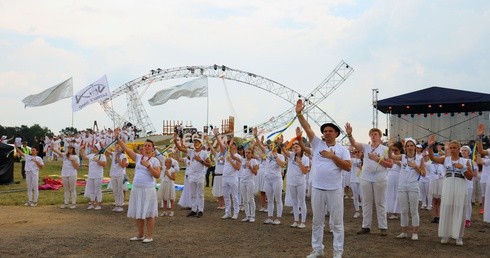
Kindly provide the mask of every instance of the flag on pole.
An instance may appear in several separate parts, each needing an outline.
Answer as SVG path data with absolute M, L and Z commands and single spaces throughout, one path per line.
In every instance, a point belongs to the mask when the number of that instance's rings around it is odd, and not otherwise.
M 41 106 L 53 103 L 62 99 L 70 97 L 73 95 L 73 83 L 72 77 L 56 85 L 51 87 L 40 93 L 36 94 L 30 95 L 23 99 L 22 101 L 26 107 L 32 107 Z
M 103 101 L 111 96 L 110 90 L 108 84 L 106 74 L 100 78 L 100 79 L 79 91 L 79 92 L 72 97 L 72 108 L 73 112 L 78 111 L 90 104 L 97 102 Z
M 203 97 L 207 97 L 208 91 L 208 81 L 206 75 L 180 85 L 175 86 L 159 91 L 150 99 L 148 101 L 151 106 L 161 105 L 172 99 L 177 99 L 181 97 L 196 98 Z

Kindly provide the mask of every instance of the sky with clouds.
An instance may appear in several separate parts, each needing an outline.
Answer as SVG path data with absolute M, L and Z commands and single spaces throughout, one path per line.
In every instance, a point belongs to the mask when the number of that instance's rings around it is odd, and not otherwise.
M 331 1 L 309 0 L 234 1 L 196 0 L 143 1 L 109 0 L 64 1 L 0 0 L 0 103 L 0 122 L 2 126 L 39 125 L 49 127 L 54 133 L 73 124 L 78 129 L 91 128 L 95 119 L 101 129 L 114 126 L 99 104 L 94 104 L 72 114 L 70 98 L 42 107 L 25 108 L 21 100 L 29 95 L 38 93 L 73 76 L 75 93 L 106 74 L 112 90 L 157 68 L 163 69 L 195 65 L 223 65 L 269 78 L 301 93 L 308 94 L 343 60 L 355 69 L 354 73 L 334 92 L 321 103 L 320 107 L 341 126 L 348 122 L 352 123 L 357 140 L 368 142 L 367 132 L 372 125 L 372 89 L 379 89 L 378 100 L 434 86 L 489 93 L 487 80 L 490 69 L 490 1 L 447 1 L 335 0 Z M 172 100 L 161 106 L 149 106 L 148 101 L 156 91 L 187 81 L 182 79 L 168 80 L 152 84 L 141 97 L 154 126 L 161 132 L 163 120 L 183 120 L 200 129 L 207 121 L 215 126 L 230 115 L 236 116 L 237 128 L 261 123 L 291 108 L 291 104 L 277 96 L 251 86 L 231 81 L 209 78 L 209 99 L 201 98 Z M 114 109 L 121 114 L 127 114 L 126 99 L 122 95 L 114 103 Z M 379 113 L 379 128 L 386 128 L 386 115 Z

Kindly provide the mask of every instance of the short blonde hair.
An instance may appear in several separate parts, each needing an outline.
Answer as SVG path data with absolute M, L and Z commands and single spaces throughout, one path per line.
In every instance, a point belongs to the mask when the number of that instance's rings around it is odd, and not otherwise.
M 377 132 L 381 137 L 382 135 L 382 133 L 380 129 L 376 128 L 372 128 L 371 130 L 370 128 L 368 135 L 369 135 L 374 132 Z

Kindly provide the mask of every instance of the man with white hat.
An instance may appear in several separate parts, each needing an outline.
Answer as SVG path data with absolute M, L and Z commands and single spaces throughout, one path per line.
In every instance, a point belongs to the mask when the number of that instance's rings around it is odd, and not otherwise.
M 191 197 L 191 211 L 186 217 L 202 217 L 204 208 L 204 179 L 207 167 L 209 167 L 211 163 L 208 157 L 208 153 L 204 149 L 202 144 L 202 140 L 198 137 L 193 138 L 193 143 L 194 149 L 189 148 L 185 146 L 180 145 L 178 138 L 178 134 L 174 133 L 174 143 L 179 150 L 187 154 L 190 161 L 190 165 L 187 169 L 189 170 L 187 180 L 189 180 L 190 193 Z

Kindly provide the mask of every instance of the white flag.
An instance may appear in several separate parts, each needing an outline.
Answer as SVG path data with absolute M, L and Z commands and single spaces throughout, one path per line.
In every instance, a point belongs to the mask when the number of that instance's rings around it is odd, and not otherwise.
M 100 78 L 100 79 L 81 90 L 76 94 L 72 98 L 72 109 L 74 112 L 80 110 L 86 106 L 93 103 L 102 101 L 110 97 L 111 95 L 107 80 L 106 75 Z
M 150 99 L 148 101 L 151 106 L 160 105 L 165 103 L 171 99 L 177 99 L 181 97 L 197 98 L 200 97 L 207 97 L 208 91 L 208 81 L 206 75 L 196 79 L 167 89 L 162 90 L 158 92 Z
M 73 95 L 73 84 L 72 77 L 40 93 L 28 96 L 22 100 L 26 108 L 27 107 L 32 107 L 41 106 L 53 103 L 62 99 L 70 97 Z

